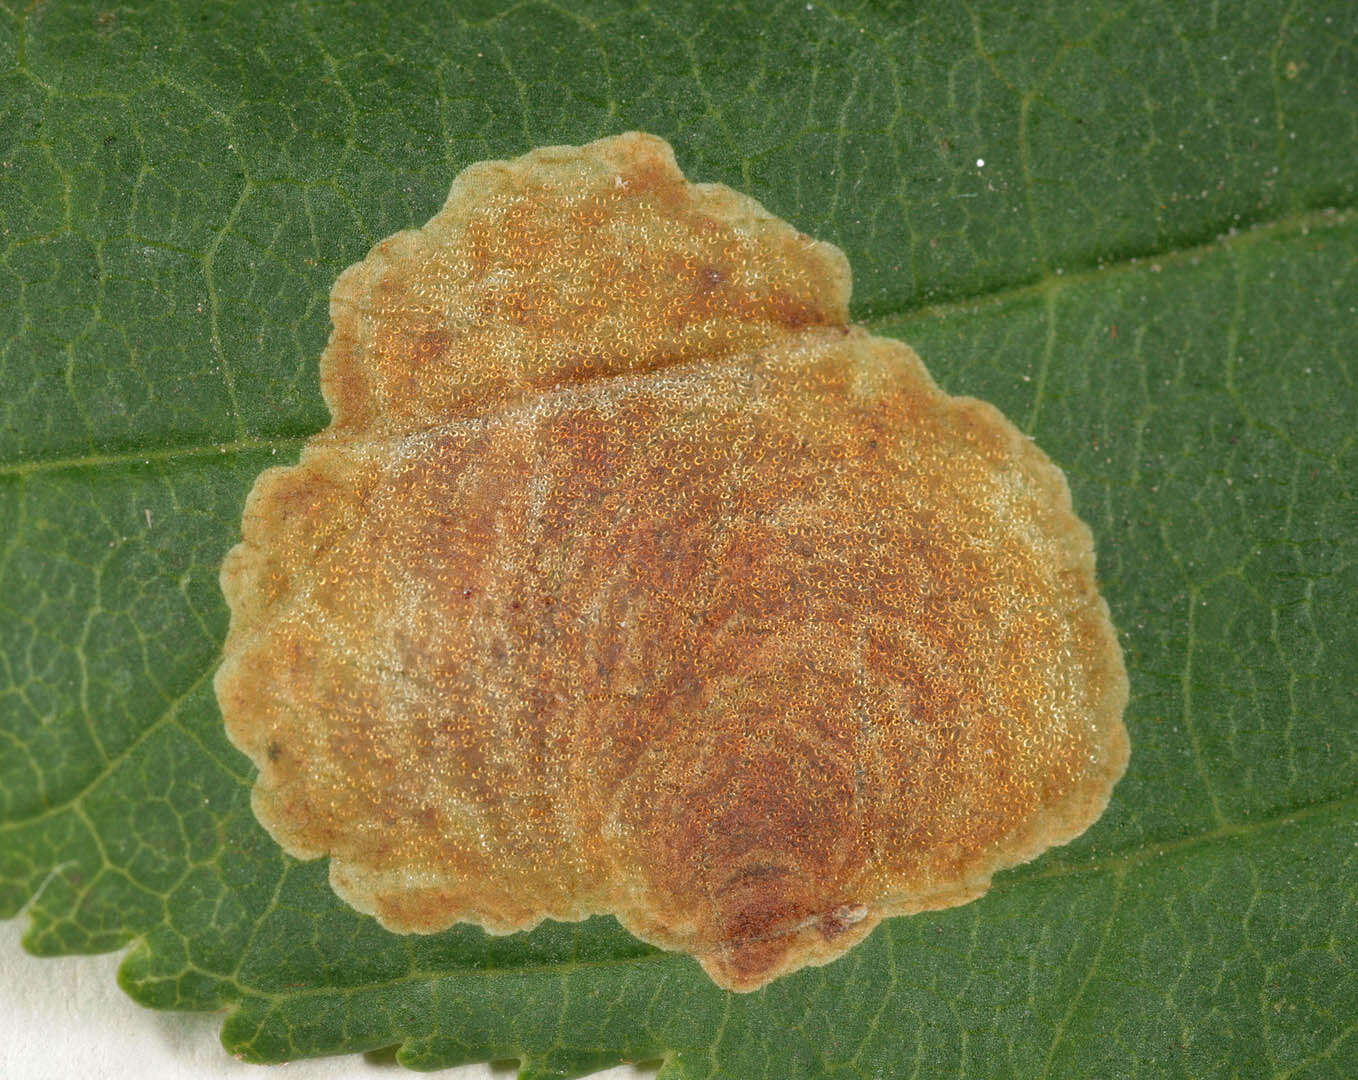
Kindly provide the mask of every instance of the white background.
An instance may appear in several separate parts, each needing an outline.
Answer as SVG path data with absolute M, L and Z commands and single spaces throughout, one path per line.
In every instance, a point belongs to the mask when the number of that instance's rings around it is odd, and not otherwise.
M 0 1076 L 7 1080 L 293 1080 L 409 1080 L 427 1074 L 410 1072 L 391 1062 L 371 1063 L 361 1055 L 304 1061 L 268 1068 L 244 1064 L 229 1056 L 218 1041 L 222 1015 L 156 1012 L 137 1005 L 118 988 L 115 973 L 123 954 L 38 959 L 21 950 L 20 940 L 27 923 L 26 915 L 0 923 Z M 476 1065 L 450 1069 L 435 1074 L 442 1080 L 512 1080 L 517 1070 Z M 600 1080 L 653 1080 L 656 1071 L 625 1066 L 596 1074 Z

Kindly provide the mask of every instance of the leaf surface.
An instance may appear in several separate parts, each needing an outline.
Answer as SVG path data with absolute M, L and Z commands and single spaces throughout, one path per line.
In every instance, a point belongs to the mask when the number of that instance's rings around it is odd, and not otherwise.
M 517 1057 L 527 1078 L 576 1076 L 621 1060 L 665 1060 L 662 1077 L 1151 1076 L 1351 1076 L 1358 1062 L 1355 895 L 1358 631 L 1354 628 L 1358 220 L 1353 216 L 1356 10 L 1337 3 L 1007 5 L 526 3 L 513 6 L 180 4 L 94 9 L 57 1 L 0 7 L 0 577 L 0 916 L 29 911 L 28 948 L 49 955 L 132 947 L 119 978 L 135 999 L 162 1009 L 226 1010 L 227 1049 L 262 1062 L 391 1046 L 414 1068 Z M 1104 818 L 1076 843 L 1000 877 L 986 898 L 960 909 L 890 921 L 844 959 L 743 997 L 718 991 L 690 959 L 649 949 L 605 917 L 496 940 L 467 927 L 430 937 L 393 937 L 334 898 L 322 864 L 286 859 L 251 817 L 249 763 L 226 743 L 210 685 L 227 619 L 216 576 L 253 479 L 328 420 L 315 382 L 330 283 L 377 240 L 428 219 L 466 163 L 638 127 L 670 139 L 689 178 L 730 183 L 851 258 L 856 320 L 912 343 L 945 389 L 995 402 L 1068 472 L 1077 509 L 1095 531 L 1100 572 L 1132 673 L 1132 764 Z

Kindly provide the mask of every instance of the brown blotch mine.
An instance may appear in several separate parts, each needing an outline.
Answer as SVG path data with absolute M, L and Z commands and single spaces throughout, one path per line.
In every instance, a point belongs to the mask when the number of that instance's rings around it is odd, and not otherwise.
M 725 186 L 687 183 L 665 141 L 638 133 L 468 167 L 427 226 L 387 238 L 335 283 L 320 382 L 334 420 L 307 443 L 296 466 L 264 471 L 245 505 L 243 537 L 221 570 L 232 619 L 216 688 L 230 738 L 258 765 L 254 813 L 290 854 L 328 857 L 335 891 L 397 932 L 433 932 L 467 920 L 498 934 L 608 912 L 647 942 L 693 954 L 720 986 L 743 991 L 844 953 L 885 917 L 960 904 L 984 893 L 993 874 L 1076 837 L 1100 815 L 1128 759 L 1126 674 L 1106 606 L 1096 590 L 1091 533 L 1073 514 L 1064 474 L 990 405 L 942 393 L 910 348 L 847 324 L 850 274 L 846 259 Z

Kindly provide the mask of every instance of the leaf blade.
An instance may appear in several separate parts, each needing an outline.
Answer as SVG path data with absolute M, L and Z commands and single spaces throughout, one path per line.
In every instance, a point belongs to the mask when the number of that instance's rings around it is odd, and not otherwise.
M 1259 5 L 1228 25 L 1160 25 L 1136 6 L 1065 26 L 938 7 L 815 12 L 805 21 L 746 11 L 695 19 L 629 8 L 521 9 L 437 25 L 397 12 L 380 25 L 363 11 L 254 13 L 203 4 L 201 26 L 130 11 L 110 31 L 63 4 L 9 19 L 12 68 L 2 92 L 31 126 L 9 127 L 0 182 L 1 273 L 21 302 L 0 313 L 1 692 L 4 696 L 0 915 L 30 904 L 29 948 L 45 953 L 106 950 L 136 939 L 119 977 L 133 997 L 161 1008 L 230 1008 L 228 1047 L 259 1060 L 398 1045 L 414 1067 L 516 1056 L 558 1072 L 669 1054 L 664 1076 L 928 1075 L 932 1071 L 1205 1075 L 1244 1063 L 1262 1073 L 1340 1075 L 1354 1054 L 1351 1008 L 1353 736 L 1345 677 L 1358 653 L 1344 598 L 1354 593 L 1352 491 L 1354 227 L 1350 179 L 1333 140 L 1355 124 L 1342 92 L 1353 16 L 1341 8 Z M 858 275 L 856 314 L 913 343 L 945 387 L 995 401 L 1063 466 L 1097 538 L 1101 572 L 1133 669 L 1133 766 L 1104 821 L 1077 844 L 1002 877 L 987 899 L 957 911 L 892 922 L 842 962 L 738 999 L 714 991 L 689 961 L 648 950 L 605 919 L 497 941 L 468 929 L 417 941 L 386 936 L 332 898 L 321 865 L 290 863 L 257 828 L 248 809 L 249 768 L 224 740 L 208 683 L 225 622 L 215 576 L 252 478 L 325 420 L 313 380 L 330 280 L 374 240 L 428 217 L 460 164 L 631 126 L 672 132 L 688 174 L 751 190 L 776 212 L 848 250 Z M 1194 872 L 1214 882 L 1203 900 L 1188 883 Z M 567 85 L 564 105 L 530 89 Z M 1249 142 L 1272 103 L 1270 138 Z M 1099 902 L 1114 919 L 1080 921 Z

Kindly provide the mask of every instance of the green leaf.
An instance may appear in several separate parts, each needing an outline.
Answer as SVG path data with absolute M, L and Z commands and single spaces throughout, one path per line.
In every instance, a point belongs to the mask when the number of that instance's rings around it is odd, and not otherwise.
M 1153 4 L 637 4 L 624 1 L 433 5 L 152 4 L 112 8 L 18 1 L 0 8 L 0 916 L 28 910 L 27 948 L 48 955 L 131 947 L 119 979 L 134 998 L 158 1009 L 225 1010 L 227 1049 L 259 1062 L 393 1046 L 412 1068 L 517 1057 L 527 1078 L 576 1076 L 621 1060 L 663 1060 L 662 1077 L 1352 1076 L 1358 1069 L 1355 625 L 1358 231 L 1354 197 L 1356 7 L 1343 3 Z M 1132 763 L 1105 817 L 1076 843 L 1006 875 L 976 904 L 886 923 L 846 958 L 743 996 L 718 991 L 690 959 L 649 949 L 605 917 L 496 940 L 467 927 L 430 937 L 393 937 L 334 898 L 323 865 L 285 858 L 250 815 L 250 764 L 225 741 L 210 683 L 227 619 L 215 578 L 254 476 L 327 422 L 315 379 L 332 279 L 381 237 L 427 220 L 465 164 L 634 128 L 668 137 L 691 179 L 727 182 L 851 257 L 857 319 L 912 343 L 945 388 L 996 402 L 1064 468 L 1098 545 L 1101 575 L 1132 671 Z

